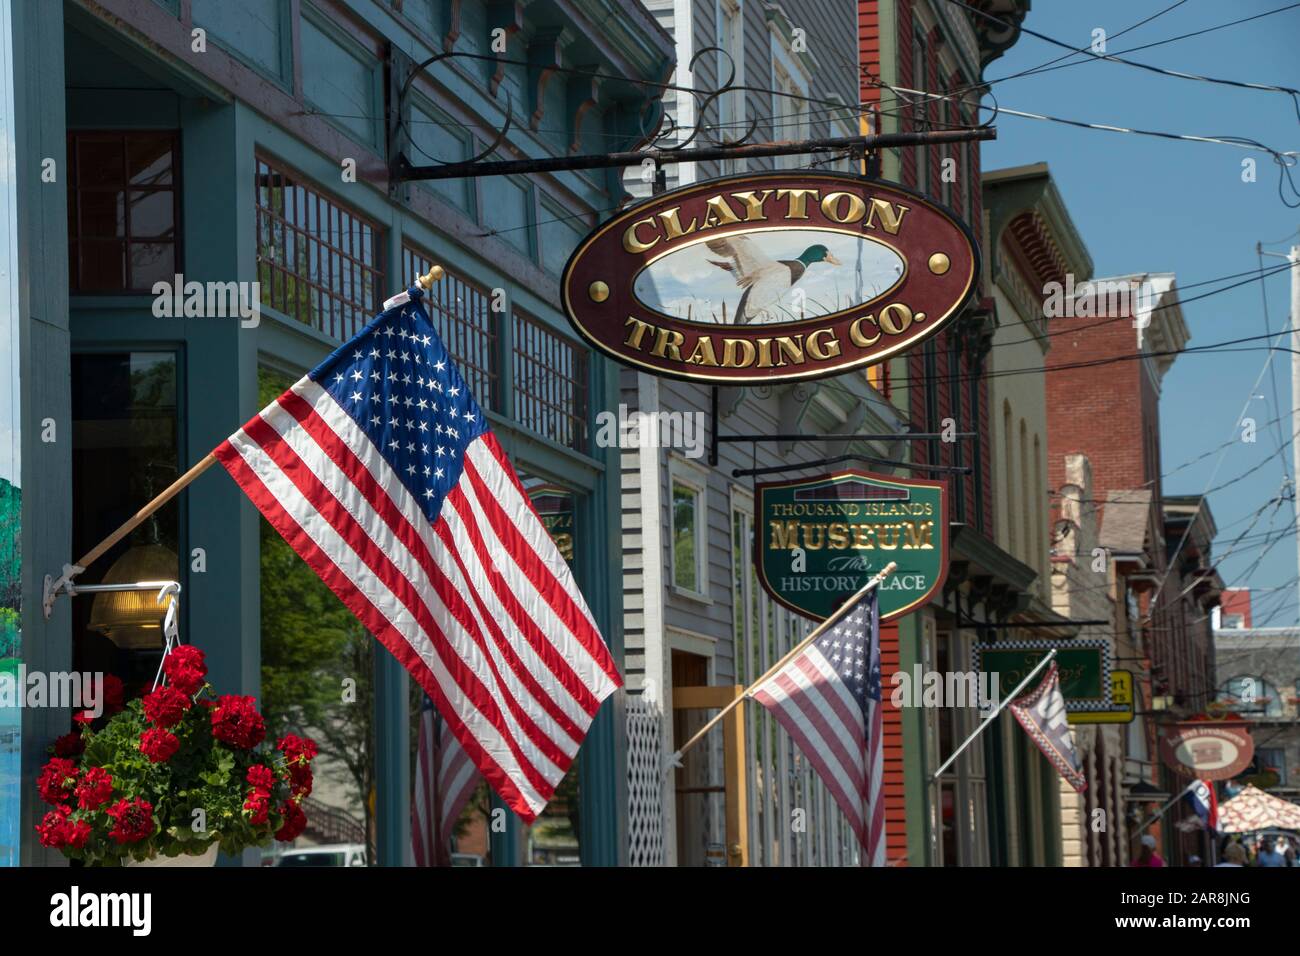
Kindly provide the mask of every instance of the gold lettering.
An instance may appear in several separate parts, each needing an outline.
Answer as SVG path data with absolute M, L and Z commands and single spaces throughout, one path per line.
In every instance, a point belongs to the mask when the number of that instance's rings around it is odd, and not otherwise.
M 848 534 L 849 528 L 847 524 L 836 522 L 829 525 L 829 544 L 830 548 L 840 550 L 847 548 L 849 539 Z
M 693 217 L 689 226 L 683 229 L 679 218 L 680 206 L 658 213 L 659 218 L 664 222 L 666 229 L 666 237 L 669 242 L 695 232 L 697 227 L 697 222 Z
M 892 235 L 897 235 L 900 229 L 903 218 L 909 208 L 900 204 L 896 206 L 884 200 L 877 198 L 872 198 L 870 208 L 867 212 L 864 228 L 868 229 L 875 228 L 874 223 L 877 213 L 879 213 L 881 224 L 885 231 Z
M 873 535 L 874 531 L 873 526 L 864 524 L 858 524 L 854 526 L 854 536 L 853 547 L 856 549 L 874 549 Z
M 864 322 L 876 326 L 876 320 L 874 315 L 868 315 L 854 320 L 850 327 L 850 339 L 854 345 L 865 348 L 874 345 L 880 338 L 880 333 L 877 325 L 877 330 L 874 335 L 869 338 L 864 334 L 861 327 Z
M 775 341 L 778 349 L 778 366 L 785 366 L 787 357 L 792 364 L 804 364 L 805 358 L 802 343 L 802 334 L 793 337 L 785 336 L 778 337 Z
M 702 225 L 701 230 L 723 225 L 739 223 L 740 219 L 731 208 L 723 196 L 717 195 L 707 200 L 707 211 Z
M 648 242 L 640 240 L 636 233 L 638 226 L 648 224 L 653 228 L 655 225 L 653 217 L 633 222 L 624 233 L 623 244 L 626 251 L 633 254 L 643 253 L 654 247 L 661 238 L 657 233 L 653 240 Z
M 861 220 L 866 212 L 866 207 L 861 197 L 852 193 L 838 191 L 826 195 L 821 202 L 821 208 L 825 216 L 835 222 L 843 224 L 855 223 Z M 846 213 L 842 218 L 839 214 L 840 202 L 844 199 L 848 199 L 848 208 Z
M 769 368 L 773 367 L 771 352 L 771 344 L 772 340 L 769 338 L 760 338 L 755 340 L 758 348 L 758 368 Z
M 650 354 L 661 359 L 666 357 L 678 362 L 682 361 L 680 347 L 684 342 L 684 334 L 665 328 L 659 328 L 655 345 Z M 666 356 L 666 352 L 671 354 Z
M 880 312 L 879 327 L 891 335 L 903 334 L 911 325 L 913 316 L 910 308 L 901 303 L 890 303 Z
M 792 520 L 787 522 L 770 521 L 771 537 L 771 549 L 792 549 L 797 547 L 798 531 L 799 525 L 797 521 Z
M 904 526 L 906 534 L 906 539 L 903 546 L 904 550 L 911 549 L 932 550 L 934 546 L 932 541 L 933 521 L 923 522 L 905 522 Z
M 877 535 L 877 544 L 883 550 L 896 550 L 900 542 L 900 524 L 886 523 L 878 526 Z M 892 530 L 892 539 L 889 535 Z
M 789 189 L 784 188 L 776 190 L 777 199 L 788 199 L 787 214 L 785 218 L 790 219 L 808 219 L 806 200 L 811 196 L 815 201 L 820 195 L 820 190 L 803 188 Z
M 808 352 L 815 361 L 825 361 L 840 355 L 840 344 L 834 336 L 834 330 L 829 328 L 822 328 L 814 331 L 807 337 L 805 344 Z M 823 336 L 828 337 L 829 341 L 823 345 L 818 339 Z
M 756 352 L 755 346 L 747 339 L 724 338 L 723 342 L 724 348 L 722 363 L 723 368 L 744 368 L 749 366 L 754 360 Z
M 767 217 L 763 209 L 765 202 L 772 193 L 772 190 L 762 190 L 761 192 L 751 191 L 732 193 L 732 197 L 742 202 L 745 206 L 746 214 L 745 221 L 749 222 L 765 220 Z
M 717 367 L 719 363 L 716 358 L 711 337 L 707 335 L 701 335 L 698 340 L 696 345 L 690 356 L 686 359 L 686 363 L 710 367 Z
M 824 525 L 818 524 L 802 524 L 804 547 L 808 550 L 820 550 L 824 548 L 826 537 L 826 529 Z
M 655 327 L 650 324 L 631 316 L 625 321 L 625 327 L 630 326 L 632 327 L 625 342 L 626 346 L 639 350 L 642 348 L 642 340 L 646 332 Z

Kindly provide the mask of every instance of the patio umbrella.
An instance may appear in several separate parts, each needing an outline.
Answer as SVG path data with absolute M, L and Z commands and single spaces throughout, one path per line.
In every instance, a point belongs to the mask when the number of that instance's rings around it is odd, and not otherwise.
M 1270 829 L 1281 829 L 1300 832 L 1300 806 L 1265 792 L 1249 784 L 1240 794 L 1219 805 L 1219 822 L 1221 832 L 1242 833 Z

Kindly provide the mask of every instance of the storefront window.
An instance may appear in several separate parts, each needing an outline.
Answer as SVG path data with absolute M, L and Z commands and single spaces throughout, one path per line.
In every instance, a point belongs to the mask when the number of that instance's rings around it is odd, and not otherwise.
M 73 553 L 83 554 L 117 528 L 179 476 L 177 358 L 170 352 L 98 352 L 72 355 L 71 367 L 73 434 Z M 73 599 L 73 670 L 112 674 L 122 680 L 127 700 L 150 691 L 162 651 L 161 619 L 148 614 L 152 594 L 107 593 Z M 178 580 L 179 571 L 180 498 L 173 498 L 79 577 L 78 584 L 123 583 L 144 580 Z
M 581 864 L 580 822 L 581 798 L 579 780 L 581 752 L 558 786 L 554 795 L 543 812 L 533 824 L 523 830 L 524 865 L 576 866 Z M 576 498 L 574 494 L 561 486 L 527 475 L 520 476 L 546 528 L 570 567 L 574 565 Z
M 328 845 L 364 851 L 367 861 L 374 863 L 374 822 L 375 780 L 373 709 L 375 640 L 325 584 L 264 519 L 260 519 L 260 561 L 261 681 L 268 740 L 290 732 L 314 738 L 320 748 L 313 791 L 304 803 L 309 823 L 307 831 L 293 843 L 294 847 Z M 264 368 L 259 370 L 259 405 L 264 407 L 294 383 L 293 377 Z

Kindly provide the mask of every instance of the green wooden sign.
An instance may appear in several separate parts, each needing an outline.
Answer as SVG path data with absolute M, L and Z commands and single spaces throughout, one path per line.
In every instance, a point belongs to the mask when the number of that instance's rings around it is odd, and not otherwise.
M 946 492 L 944 482 L 889 477 L 858 470 L 849 470 L 816 478 L 760 484 L 756 487 L 759 524 L 755 538 L 755 560 L 761 585 L 781 604 L 818 621 L 827 618 L 843 600 L 861 589 L 871 577 L 893 560 L 898 568 L 880 585 L 880 619 L 897 617 L 925 602 L 942 586 L 948 569 Z
M 1058 667 L 1062 694 L 1065 699 L 1067 712 L 1084 711 L 1108 711 L 1112 708 L 1110 658 L 1109 644 L 1100 639 L 1058 641 L 1044 640 L 1005 641 L 994 644 L 978 644 L 974 646 L 974 668 L 981 673 L 999 673 L 999 687 L 1007 695 L 1031 672 L 1053 647 L 1058 651 L 1055 661 Z M 1030 685 L 1025 692 L 1031 691 L 1035 685 Z

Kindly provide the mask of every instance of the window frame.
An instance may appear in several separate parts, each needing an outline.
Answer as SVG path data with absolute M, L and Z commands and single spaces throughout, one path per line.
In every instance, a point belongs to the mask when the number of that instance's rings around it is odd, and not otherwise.
M 66 236 L 69 249 L 69 289 L 71 295 L 101 296 L 125 296 L 152 295 L 157 279 L 147 287 L 130 285 L 131 273 L 130 254 L 132 244 L 168 244 L 173 248 L 173 270 L 164 280 L 172 283 L 176 274 L 184 272 L 184 234 L 182 192 L 184 185 L 182 181 L 181 130 L 177 128 L 97 128 L 93 129 L 69 129 L 66 134 L 67 168 L 70 220 Z M 82 283 L 82 252 L 87 241 L 81 230 L 81 185 L 78 171 L 81 141 L 111 138 L 119 139 L 123 152 L 123 180 L 120 186 L 123 198 L 123 235 L 118 239 L 97 236 L 88 241 L 101 243 L 120 242 L 123 256 L 123 286 L 119 289 L 83 288 Z M 128 142 L 134 136 L 170 139 L 171 143 L 171 181 L 168 186 L 141 187 L 130 182 Z M 131 220 L 130 197 L 133 192 L 159 193 L 172 192 L 172 235 L 170 239 L 143 237 L 133 240 L 130 226 Z M 90 192 L 106 192 L 104 187 L 86 190 Z
M 708 472 L 674 453 L 669 457 L 667 502 L 669 510 L 668 529 L 670 587 L 674 593 L 707 604 L 713 603 L 709 590 L 707 547 L 708 501 Z M 678 564 L 676 550 L 677 531 L 675 493 L 677 485 L 681 485 L 695 493 L 694 550 L 694 587 L 688 587 L 678 583 Z

